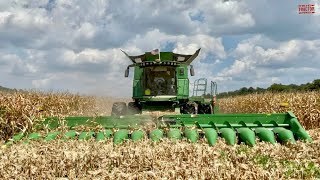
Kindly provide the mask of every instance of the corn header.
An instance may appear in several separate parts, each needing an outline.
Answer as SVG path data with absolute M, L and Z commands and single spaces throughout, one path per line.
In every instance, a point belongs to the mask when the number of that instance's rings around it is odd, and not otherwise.
M 132 64 L 128 66 L 125 72 L 125 77 L 129 76 L 130 67 L 134 70 L 133 79 L 133 93 L 132 97 L 133 101 L 127 104 L 124 102 L 117 102 L 113 104 L 111 116 L 91 117 L 65 117 L 63 121 L 56 117 L 48 117 L 43 124 L 37 125 L 37 129 L 41 130 L 45 127 L 51 131 L 46 135 L 36 132 L 26 134 L 22 133 L 15 135 L 9 143 L 23 139 L 26 141 L 35 140 L 51 141 L 57 138 L 86 140 L 94 138 L 98 141 L 103 141 L 107 138 L 113 138 L 113 143 L 118 144 L 130 138 L 134 141 L 149 137 L 153 141 L 159 141 L 163 138 L 176 139 L 186 139 L 192 142 L 196 142 L 201 138 L 205 138 L 210 145 L 214 145 L 219 136 L 231 145 L 242 142 L 248 145 L 252 146 L 258 141 L 265 141 L 274 144 L 278 142 L 282 143 L 289 142 L 293 143 L 297 140 L 312 141 L 310 137 L 298 121 L 295 115 L 291 112 L 276 114 L 219 114 L 218 105 L 216 96 L 217 92 L 217 84 L 211 81 L 209 84 L 205 78 L 198 79 L 194 81 L 192 96 L 189 95 L 190 84 L 188 75 L 194 76 L 195 72 L 191 63 L 198 56 L 200 48 L 195 53 L 191 55 L 179 54 L 168 52 L 151 51 L 141 55 L 135 56 L 131 56 L 122 51 L 130 60 Z M 87 131 L 76 131 L 76 126 L 83 126 L 99 125 L 102 129 L 95 131 L 91 130 Z M 56 130 L 61 126 L 67 127 L 71 130 L 65 131 Z

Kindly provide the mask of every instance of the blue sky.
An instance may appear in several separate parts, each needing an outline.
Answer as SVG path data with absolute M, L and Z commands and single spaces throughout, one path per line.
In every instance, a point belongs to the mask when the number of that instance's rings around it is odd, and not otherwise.
M 193 54 L 197 48 L 202 48 L 200 55 L 194 62 L 196 70 L 196 78 L 205 77 L 218 83 L 220 92 L 233 90 L 243 87 L 267 87 L 273 83 L 298 84 L 309 82 L 320 77 L 320 14 L 319 1 L 315 0 L 233 0 L 226 1 L 220 0 L 203 0 L 199 1 L 185 0 L 170 1 L 140 0 L 125 1 L 119 0 L 10 0 L 0 2 L 0 85 L 12 88 L 51 90 L 67 90 L 78 93 L 129 97 L 131 93 L 131 78 L 123 78 L 125 67 L 131 62 L 121 53 L 120 48 L 125 50 L 132 55 L 136 55 L 157 48 L 178 53 Z M 315 4 L 315 14 L 298 15 L 298 4 Z

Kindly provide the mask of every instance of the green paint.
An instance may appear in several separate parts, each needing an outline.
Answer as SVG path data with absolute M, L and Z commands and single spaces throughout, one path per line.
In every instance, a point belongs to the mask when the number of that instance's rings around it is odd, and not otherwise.
M 285 143 L 288 142 L 295 143 L 295 141 L 294 137 L 293 132 L 287 129 L 280 127 L 276 127 L 278 128 L 274 128 L 273 130 L 278 136 L 281 141 L 281 142 Z
M 190 141 L 195 142 L 199 139 L 198 130 L 204 130 L 204 134 L 210 146 L 216 144 L 216 133 L 226 140 L 227 143 L 232 145 L 236 143 L 236 133 L 238 131 L 239 139 L 249 145 L 255 145 L 255 138 L 254 134 L 256 133 L 260 140 L 268 142 L 272 144 L 276 144 L 275 135 L 282 142 L 295 142 L 295 138 L 311 142 L 312 140 L 307 132 L 303 128 L 294 115 L 290 112 L 286 113 L 274 114 L 205 114 L 191 115 L 187 114 L 179 115 L 166 115 L 159 119 L 152 120 L 157 124 L 157 129 L 150 132 L 149 137 L 154 141 L 160 140 L 163 136 L 163 129 L 170 127 L 167 133 L 167 137 L 171 139 L 180 139 L 181 135 L 180 128 L 185 128 L 184 134 Z M 108 116 L 94 117 L 65 117 L 65 124 L 71 129 L 79 125 L 83 125 L 92 126 L 98 124 L 107 129 L 102 132 L 97 132 L 97 135 L 93 132 L 81 132 L 78 139 L 82 140 L 89 139 L 95 136 L 97 141 L 101 141 L 114 135 L 111 129 L 116 128 L 121 130 L 115 134 L 121 134 L 114 137 L 114 143 L 119 143 L 128 138 L 128 129 L 139 128 L 145 124 L 150 123 L 150 116 L 140 115 L 132 115 L 121 117 Z M 61 125 L 58 118 L 52 117 L 46 119 L 44 123 L 50 128 L 53 129 Z M 63 134 L 62 139 L 75 139 L 77 136 L 77 131 L 71 130 Z M 57 138 L 59 132 L 51 132 L 44 136 L 44 141 L 50 141 Z M 34 132 L 27 135 L 27 143 L 30 140 L 39 140 L 41 137 L 40 133 Z M 22 139 L 24 135 L 22 132 L 12 137 L 11 144 Z M 141 139 L 141 131 L 131 133 L 131 137 L 135 140 Z M 195 126 L 199 129 L 189 130 Z M 165 122 L 169 122 L 167 125 Z
M 291 118 L 286 112 L 281 114 L 204 114 L 192 115 L 188 114 L 174 115 L 164 115 L 163 119 L 175 121 L 177 123 L 174 125 L 170 125 L 170 127 L 181 127 L 182 124 L 186 126 L 194 126 L 195 122 L 196 122 L 203 128 L 215 127 L 220 128 L 228 127 L 230 126 L 235 128 L 244 127 L 252 128 L 263 127 L 269 128 L 278 127 L 284 127 L 290 129 L 293 124 L 291 120 Z M 92 117 L 65 117 L 66 125 L 71 128 L 79 125 L 83 125 L 98 124 L 106 128 L 117 128 L 140 127 L 136 125 L 150 122 L 150 116 L 142 115 L 137 116 L 135 115 L 129 115 L 121 118 L 112 116 L 102 116 L 94 118 Z M 57 118 L 52 117 L 47 119 L 44 123 L 48 125 L 48 127 L 53 129 L 60 126 L 59 122 Z M 298 123 L 298 121 L 292 121 Z
M 173 59 L 173 53 L 171 52 L 160 52 L 160 57 L 161 61 L 172 61 Z M 149 52 L 147 52 L 145 53 L 146 61 L 156 61 L 154 60 L 159 59 L 159 55 L 153 55 Z
M 50 141 L 55 140 L 60 133 L 59 131 L 54 131 L 56 132 L 49 132 L 45 138 L 44 137 L 44 141 Z
M 180 129 L 172 128 L 170 129 L 169 130 L 167 134 L 167 137 L 170 139 L 176 140 L 181 139 L 181 133 Z
M 164 101 L 174 101 L 178 102 L 178 105 L 183 104 L 185 100 L 188 100 L 189 96 L 189 70 L 188 68 L 193 60 L 199 55 L 200 49 L 192 55 L 178 54 L 171 52 L 160 52 L 160 54 L 153 55 L 149 51 L 141 55 L 134 56 L 130 56 L 126 54 L 133 64 L 129 65 L 128 68 L 134 68 L 133 89 L 133 99 L 141 104 L 143 108 L 148 108 L 148 102 L 153 101 L 153 102 Z M 152 72 L 157 72 L 155 69 L 160 67 L 167 68 L 168 75 L 164 75 L 158 78 L 165 78 L 166 83 L 169 83 L 169 79 L 174 79 L 174 84 L 172 84 L 175 90 L 175 91 L 170 93 L 165 90 L 165 94 L 157 92 L 153 87 L 149 87 L 149 80 L 152 79 Z M 176 97 L 174 99 L 162 98 L 155 98 L 152 96 L 161 96 L 163 95 L 172 95 Z M 147 89 L 153 91 L 152 95 L 144 94 Z M 160 70 L 159 72 L 162 72 L 166 70 Z M 135 60 L 140 59 L 140 62 Z M 182 61 L 181 58 L 185 58 Z M 168 104 L 168 107 L 172 106 Z
M 40 133 L 34 132 L 35 133 L 30 133 L 28 136 L 28 140 L 40 140 L 41 138 L 41 137 Z
M 216 130 L 212 128 L 206 128 L 208 129 L 204 129 L 206 139 L 207 139 L 209 145 L 212 146 L 216 143 L 218 135 Z
M 23 137 L 24 135 L 24 133 L 20 132 L 22 133 L 19 133 L 13 136 L 12 139 L 14 142 L 20 141 Z
M 274 134 L 272 131 L 266 128 L 256 128 L 255 131 L 257 135 L 260 139 L 260 140 L 268 142 L 272 144 L 276 144 L 276 142 Z
M 129 138 L 128 136 L 129 132 L 129 131 L 125 129 L 122 129 L 118 131 L 114 134 L 114 138 L 113 140 L 114 144 L 119 144 L 123 142 L 125 140 Z
M 292 118 L 291 117 L 289 124 L 290 122 L 291 131 L 299 138 L 297 139 L 306 140 L 308 142 L 312 142 L 312 140 L 308 133 L 307 133 L 298 121 L 297 118 L 295 118 L 294 114 L 292 112 L 288 112 Z
M 78 139 L 81 140 L 88 140 L 92 138 L 94 138 L 92 137 L 96 134 L 94 132 L 90 131 L 88 132 L 81 132 Z
M 69 131 L 64 134 L 64 139 L 75 139 L 76 135 L 77 137 L 77 132 L 73 130 Z
M 106 138 L 109 138 L 113 135 L 113 131 L 110 129 L 108 129 L 104 131 L 104 134 Z
M 43 137 L 41 137 L 40 133 L 35 132 L 33 133 L 28 134 L 27 139 L 22 143 L 27 144 L 31 143 L 29 142 L 33 140 L 35 141 L 39 140 Z
M 103 141 L 107 138 L 110 138 L 112 135 L 113 134 L 112 130 L 108 129 L 106 130 L 101 132 L 97 132 L 96 135 L 96 141 L 98 142 Z
M 133 132 L 132 131 L 131 138 L 133 141 L 137 141 L 143 138 L 144 136 L 144 132 L 141 130 L 137 130 Z
M 109 116 L 89 117 L 65 117 L 65 125 L 71 128 L 81 125 L 93 126 L 93 127 L 97 124 L 98 124 L 108 129 L 115 128 L 120 128 L 139 127 L 138 124 L 142 124 L 148 122 L 150 122 L 150 116 L 146 116 L 142 115 L 140 116 L 136 116 L 132 115 L 132 116 L 117 117 L 113 116 Z M 55 117 L 48 117 L 44 122 L 44 124 L 48 125 L 48 128 L 53 129 L 54 129 L 62 125 L 59 119 Z
M 178 90 L 177 96 L 182 98 L 183 97 L 188 97 L 189 95 L 189 80 L 187 79 L 178 79 L 177 92 Z
M 255 134 L 251 129 L 247 128 L 239 128 L 238 130 L 237 128 L 239 135 L 239 139 L 243 142 L 250 146 L 254 146 L 255 144 Z
M 155 129 L 150 132 L 150 137 L 152 141 L 156 142 L 163 138 L 163 131 L 160 129 Z
M 199 138 L 198 130 L 196 129 L 185 129 L 184 134 L 189 141 L 193 143 L 197 142 Z
M 96 135 L 96 141 L 99 142 L 104 141 L 106 137 L 105 136 L 104 132 L 98 132 Z
M 143 95 L 143 90 L 141 76 L 142 78 L 143 68 L 138 67 L 140 66 L 135 66 L 134 71 L 133 89 L 133 98 L 141 98 Z
M 235 145 L 236 143 L 236 134 L 234 130 L 230 128 L 222 128 L 221 130 L 220 128 L 221 137 L 225 139 L 227 143 L 227 144 L 231 145 Z

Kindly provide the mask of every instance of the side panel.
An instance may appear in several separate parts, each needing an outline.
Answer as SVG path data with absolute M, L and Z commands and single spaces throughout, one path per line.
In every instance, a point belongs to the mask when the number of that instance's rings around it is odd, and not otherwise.
M 134 66 L 134 70 L 133 87 L 133 98 L 139 98 L 143 96 L 142 84 L 142 80 L 140 79 L 142 79 L 143 69 L 138 67 L 137 65 L 135 68 Z
M 177 83 L 177 89 L 178 95 L 177 93 L 178 98 L 182 98 L 185 99 L 189 97 L 189 88 L 188 71 L 187 66 L 181 66 L 176 69 Z
M 172 61 L 173 59 L 173 53 L 171 52 L 160 52 L 160 55 L 161 61 Z M 156 61 L 154 60 L 159 59 L 159 55 L 158 54 L 156 55 L 152 55 L 150 52 L 145 54 L 146 56 L 146 61 Z
M 178 79 L 178 98 L 185 98 L 189 97 L 189 83 L 188 79 Z

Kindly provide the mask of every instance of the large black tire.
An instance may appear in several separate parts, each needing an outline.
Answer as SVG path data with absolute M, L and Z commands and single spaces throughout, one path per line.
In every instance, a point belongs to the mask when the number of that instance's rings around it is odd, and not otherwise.
M 141 111 L 138 105 L 134 102 L 129 102 L 128 105 L 127 114 L 132 115 L 136 114 L 140 114 L 141 112 Z
M 188 103 L 180 107 L 180 110 L 182 114 L 197 114 L 197 110 L 196 109 L 195 104 L 191 103 Z
M 198 107 L 198 114 L 213 114 L 213 112 L 212 105 L 208 104 L 199 104 Z
M 122 116 L 126 114 L 127 112 L 127 107 L 125 102 L 115 102 L 112 107 L 112 110 L 111 115 L 114 116 Z

